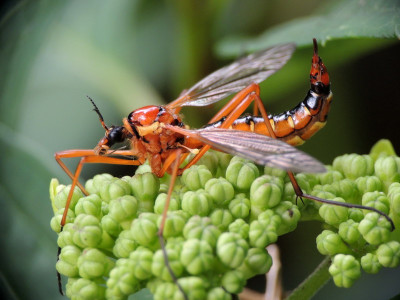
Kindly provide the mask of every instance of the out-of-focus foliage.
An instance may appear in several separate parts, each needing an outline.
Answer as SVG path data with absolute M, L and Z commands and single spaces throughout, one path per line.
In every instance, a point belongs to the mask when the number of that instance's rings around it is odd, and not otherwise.
M 226 63 L 215 49 L 228 49 L 231 56 L 239 56 L 253 48 L 246 41 L 255 42 L 260 46 L 288 40 L 301 45 L 288 65 L 262 85 L 262 96 L 269 111 L 278 112 L 292 107 L 301 100 L 308 88 L 308 75 L 312 37 L 327 41 L 319 51 L 330 72 L 335 97 L 328 126 L 302 149 L 326 162 L 345 152 L 365 152 L 379 138 L 388 137 L 397 149 L 400 145 L 396 128 L 399 93 L 397 85 L 399 63 L 398 42 L 400 18 L 398 1 L 355 1 L 296 1 L 225 0 L 221 1 L 145 0 L 99 1 L 25 0 L 2 3 L 0 26 L 0 155 L 0 224 L 1 228 L 0 267 L 0 289 L 5 298 L 40 299 L 57 299 L 58 295 L 55 275 L 56 237 L 48 226 L 52 213 L 48 195 L 48 180 L 53 177 L 68 179 L 53 159 L 53 152 L 75 148 L 92 148 L 104 133 L 85 95 L 93 97 L 108 124 L 116 124 L 133 109 L 146 105 L 170 101 L 205 75 Z M 292 289 L 318 263 L 308 260 L 307 243 L 315 240 L 315 232 L 306 232 L 301 242 L 280 241 L 282 250 L 296 248 L 291 261 L 284 262 L 285 286 Z M 361 289 L 370 299 L 375 291 L 382 298 L 394 295 L 388 287 L 396 276 L 383 272 L 382 279 L 373 278 Z M 185 121 L 194 126 L 202 126 L 218 107 L 185 109 Z M 329 286 L 318 294 L 328 300 Z M 335 289 L 331 294 L 338 298 L 343 291 Z M 371 286 L 381 286 L 380 291 L 371 290 Z M 227 41 L 234 40 L 237 44 L 230 46 Z M 374 35 L 376 39 L 359 39 Z M 346 30 L 340 30 L 346 24 Z

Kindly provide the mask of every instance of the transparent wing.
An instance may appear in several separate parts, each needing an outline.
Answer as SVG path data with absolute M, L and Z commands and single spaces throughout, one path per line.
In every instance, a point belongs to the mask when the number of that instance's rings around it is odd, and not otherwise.
M 263 81 L 278 70 L 282 68 L 285 63 L 289 60 L 295 48 L 295 44 L 291 43 L 277 46 L 255 53 L 237 60 L 231 64 L 212 73 L 183 93 L 178 99 L 167 105 L 170 109 L 182 106 L 205 106 L 217 102 L 226 97 L 243 89 L 252 83 L 259 83 Z
M 192 130 L 190 132 L 195 132 L 200 140 L 205 143 L 210 145 L 214 148 L 224 152 L 251 160 L 261 165 L 266 165 L 272 167 L 276 167 L 288 171 L 298 172 L 317 173 L 325 172 L 326 168 L 322 163 L 305 153 L 297 149 L 282 141 L 263 135 L 251 132 L 227 129 L 213 128 L 206 129 Z

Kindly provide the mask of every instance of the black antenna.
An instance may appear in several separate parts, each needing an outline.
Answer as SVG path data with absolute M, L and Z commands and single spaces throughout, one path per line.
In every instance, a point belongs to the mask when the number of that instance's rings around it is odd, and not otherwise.
M 94 107 L 94 109 L 93 109 L 98 115 L 103 128 L 108 132 L 109 130 L 107 126 L 105 124 L 104 119 L 97 106 L 94 102 L 94 101 L 90 96 L 86 96 L 91 102 Z

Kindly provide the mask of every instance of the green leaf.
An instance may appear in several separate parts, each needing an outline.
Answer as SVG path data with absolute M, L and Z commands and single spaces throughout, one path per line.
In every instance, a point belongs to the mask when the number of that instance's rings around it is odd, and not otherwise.
M 239 54 L 245 49 L 251 52 L 284 42 L 294 42 L 298 45 L 307 45 L 311 43 L 313 37 L 324 44 L 326 41 L 337 38 L 360 37 L 367 37 L 390 38 L 399 37 L 400 19 L 400 12 L 397 0 L 367 0 L 361 1 L 355 0 L 345 1 L 338 1 L 323 13 L 293 20 L 264 31 L 260 36 L 253 38 L 230 37 L 220 42 L 217 46 L 217 52 L 222 56 L 230 56 Z

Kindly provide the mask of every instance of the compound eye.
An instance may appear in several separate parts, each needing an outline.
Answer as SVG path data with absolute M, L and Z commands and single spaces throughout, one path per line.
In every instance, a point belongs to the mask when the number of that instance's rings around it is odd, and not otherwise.
M 124 128 L 122 127 L 115 127 L 111 129 L 108 135 L 108 138 L 111 144 L 123 142 L 125 139 Z

